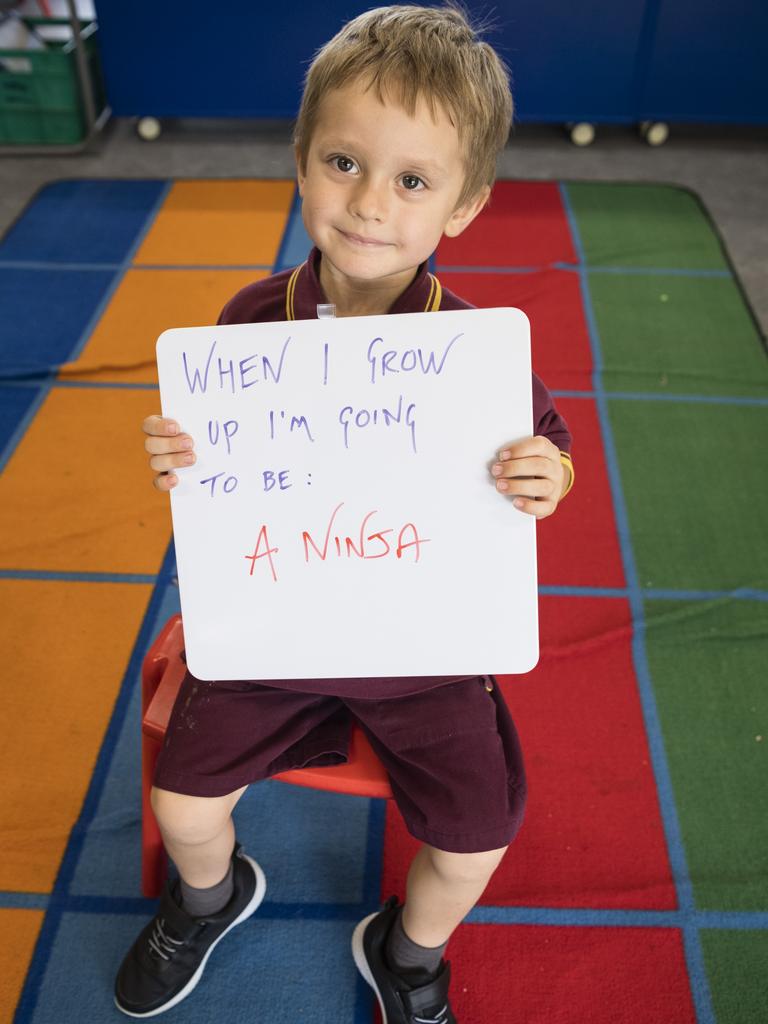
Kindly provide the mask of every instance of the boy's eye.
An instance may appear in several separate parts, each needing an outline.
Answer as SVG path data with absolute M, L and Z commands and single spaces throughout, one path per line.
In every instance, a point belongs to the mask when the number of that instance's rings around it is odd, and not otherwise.
M 404 174 L 401 179 L 402 186 L 407 190 L 412 191 L 420 190 L 425 187 L 424 182 L 418 176 L 411 174 Z
M 336 156 L 332 158 L 332 164 L 340 171 L 344 173 L 349 173 L 356 169 L 356 164 L 351 158 L 344 156 Z

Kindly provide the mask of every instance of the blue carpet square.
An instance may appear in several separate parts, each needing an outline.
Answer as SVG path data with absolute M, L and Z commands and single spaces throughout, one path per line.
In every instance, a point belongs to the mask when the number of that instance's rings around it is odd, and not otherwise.
M 131 698 L 120 733 L 114 748 L 95 813 L 87 829 L 70 886 L 70 892 L 79 895 L 100 895 L 114 897 L 139 897 L 141 893 L 141 683 L 140 669 L 128 683 L 132 691 Z M 151 643 L 167 620 L 179 611 L 179 596 L 177 587 L 168 584 L 165 588 L 151 631 Z M 141 651 L 142 660 L 147 651 Z
M 250 854 L 260 863 L 267 877 L 268 899 L 279 903 L 360 904 L 365 900 L 368 836 L 373 801 L 365 798 L 325 792 L 268 780 L 251 786 L 239 803 L 234 814 L 238 836 Z
M 115 271 L 52 271 L 0 268 L 0 322 L 2 326 L 2 340 L 0 344 L 0 378 L 47 373 L 71 359 L 79 348 L 83 336 L 107 295 L 115 275 Z
M 378 821 L 370 800 L 267 781 L 252 785 L 236 808 L 235 817 L 239 839 L 264 868 L 268 882 L 268 899 L 279 903 L 360 904 L 370 895 L 366 890 L 369 827 Z M 137 897 L 141 888 L 141 686 L 138 672 L 133 680 L 131 701 L 114 750 L 96 811 L 88 827 L 70 887 L 71 894 Z M 155 637 L 170 616 L 179 612 L 178 588 L 166 586 L 151 632 Z
M 167 185 L 163 180 L 65 180 L 50 184 L 40 191 L 0 244 L 0 260 L 12 261 L 100 263 L 122 263 L 129 254 Z
M 290 1024 L 328 1022 L 335 1024 L 354 1024 L 358 981 L 349 946 L 355 921 L 277 920 L 265 918 L 257 913 L 228 935 L 213 952 L 200 984 L 188 998 L 162 1016 L 170 1024 L 207 1024 L 224 1021 L 228 1024 Z M 65 913 L 55 937 L 32 1019 L 33 1024 L 105 1024 L 127 1020 L 113 1004 L 113 980 L 124 955 L 145 923 L 143 916 L 132 914 Z
M 40 396 L 40 387 L 4 387 L 0 386 L 0 468 L 10 453 L 6 450 L 11 439 L 23 432 L 23 428 L 26 424 L 26 418 L 31 408 Z

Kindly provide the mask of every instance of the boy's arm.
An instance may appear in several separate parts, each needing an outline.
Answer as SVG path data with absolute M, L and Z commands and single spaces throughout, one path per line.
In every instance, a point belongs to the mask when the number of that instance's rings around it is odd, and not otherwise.
M 167 492 L 177 485 L 178 479 L 173 469 L 191 465 L 197 460 L 193 451 L 194 441 L 188 434 L 182 432 L 178 423 L 173 420 L 157 415 L 151 415 L 144 420 L 142 428 L 146 435 L 144 447 L 151 457 L 149 461 L 150 468 L 156 473 L 153 482 L 156 489 Z

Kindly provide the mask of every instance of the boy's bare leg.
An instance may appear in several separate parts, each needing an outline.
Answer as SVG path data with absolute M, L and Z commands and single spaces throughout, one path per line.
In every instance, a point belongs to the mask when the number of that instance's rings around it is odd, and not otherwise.
M 406 899 L 402 919 L 403 929 L 412 942 L 432 949 L 445 943 L 458 925 L 478 901 L 507 848 L 468 854 L 449 853 L 424 844 L 415 856 L 408 874 Z
M 231 811 L 244 790 L 215 798 L 190 797 L 155 788 L 152 792 L 152 804 L 169 854 L 179 868 L 181 883 L 164 887 L 155 916 L 144 926 L 125 955 L 115 980 L 115 1001 L 118 1008 L 131 1017 L 154 1016 L 174 1006 L 189 995 L 199 983 L 211 951 L 232 929 L 246 920 L 257 910 L 265 895 L 266 881 L 260 866 L 241 849 L 234 851 L 235 837 Z
M 209 798 L 195 797 L 152 788 L 152 804 L 169 857 L 173 860 L 181 876 L 188 885 L 201 889 L 216 885 L 228 872 L 235 841 L 235 832 L 231 814 L 235 805 L 245 791 L 245 787 L 226 796 Z

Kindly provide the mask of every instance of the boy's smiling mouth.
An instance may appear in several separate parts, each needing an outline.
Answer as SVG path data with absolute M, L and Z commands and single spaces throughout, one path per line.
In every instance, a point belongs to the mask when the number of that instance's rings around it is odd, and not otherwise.
M 349 242 L 354 245 L 373 248 L 378 247 L 383 247 L 391 245 L 391 243 L 366 237 L 337 228 L 337 231 Z

